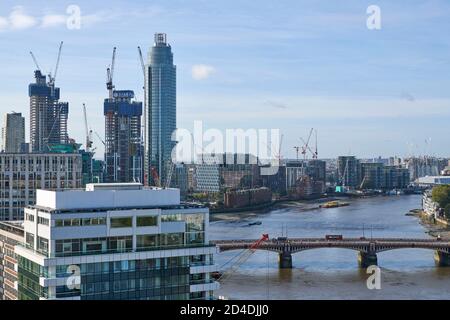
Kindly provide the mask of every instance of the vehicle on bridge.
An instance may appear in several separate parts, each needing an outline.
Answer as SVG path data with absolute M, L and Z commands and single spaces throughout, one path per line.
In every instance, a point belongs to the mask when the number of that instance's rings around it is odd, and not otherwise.
M 343 235 L 326 235 L 325 238 L 327 240 L 343 240 Z

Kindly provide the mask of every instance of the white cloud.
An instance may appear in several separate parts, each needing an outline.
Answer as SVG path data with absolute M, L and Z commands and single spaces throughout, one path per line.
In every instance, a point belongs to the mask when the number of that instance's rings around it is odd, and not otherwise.
M 51 27 L 55 27 L 60 25 L 64 25 L 66 23 L 67 17 L 64 15 L 49 14 L 44 16 L 43 15 L 42 20 L 41 27 L 46 28 Z
M 197 65 L 192 66 L 192 75 L 193 79 L 198 80 L 202 80 L 206 79 L 212 75 L 216 70 L 213 66 L 201 64 Z
M 9 17 L 9 22 L 12 29 L 15 29 L 20 30 L 29 28 L 34 26 L 37 24 L 37 20 L 33 16 L 27 15 L 24 11 L 22 6 L 15 6 Z
M 3 17 L 0 17 L 0 31 L 7 29 L 9 25 L 9 23 L 7 19 Z

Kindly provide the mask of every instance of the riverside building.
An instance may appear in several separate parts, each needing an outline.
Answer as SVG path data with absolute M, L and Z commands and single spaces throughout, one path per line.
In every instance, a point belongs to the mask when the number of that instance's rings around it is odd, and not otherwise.
M 198 205 L 180 203 L 180 194 L 178 189 L 147 188 L 138 183 L 117 184 L 88 184 L 84 190 L 51 191 L 38 189 L 36 205 L 25 208 L 25 244 L 16 246 L 19 279 L 18 288 L 19 299 L 130 300 L 211 299 L 219 284 L 209 276 L 218 268 L 214 265 L 215 246 L 209 244 L 208 234 L 209 216 L 208 209 Z

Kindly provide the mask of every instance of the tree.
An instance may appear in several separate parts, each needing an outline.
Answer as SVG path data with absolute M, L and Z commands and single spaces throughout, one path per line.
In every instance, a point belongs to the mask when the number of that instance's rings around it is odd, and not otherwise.
M 450 203 L 446 205 L 444 209 L 444 213 L 447 220 L 448 218 L 450 221 Z
M 433 188 L 432 193 L 432 197 L 433 201 L 437 202 L 441 208 L 446 208 L 447 205 L 450 204 L 450 185 L 441 185 Z

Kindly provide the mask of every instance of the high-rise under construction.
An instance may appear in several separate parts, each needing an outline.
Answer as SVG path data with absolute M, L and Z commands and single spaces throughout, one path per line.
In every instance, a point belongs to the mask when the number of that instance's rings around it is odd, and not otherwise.
M 50 80 L 47 84 L 46 76 L 42 74 L 40 70 L 35 70 L 35 83 L 29 84 L 30 110 L 30 143 L 32 152 L 48 152 L 51 146 L 57 144 L 67 144 L 68 140 L 67 125 L 69 106 L 68 102 L 59 102 L 60 94 L 60 89 L 56 87 L 50 76 Z
M 142 154 L 141 131 L 142 102 L 132 101 L 134 97 L 134 92 L 130 90 L 113 90 L 112 99 L 105 99 L 104 104 L 105 126 L 105 155 L 106 169 L 105 182 L 142 182 Z

